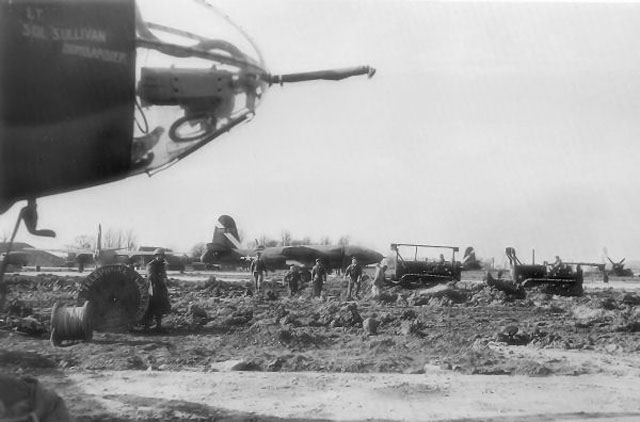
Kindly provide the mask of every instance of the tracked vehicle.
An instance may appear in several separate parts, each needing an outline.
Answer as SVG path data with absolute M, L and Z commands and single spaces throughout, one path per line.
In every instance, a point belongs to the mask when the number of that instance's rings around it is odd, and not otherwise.
M 549 293 L 571 296 L 580 296 L 583 292 L 583 267 L 590 266 L 595 267 L 604 274 L 604 266 L 600 264 L 581 262 L 570 262 L 564 263 L 560 261 L 553 264 L 546 263 L 540 264 L 524 264 L 519 259 L 514 248 L 508 246 L 505 251 L 510 263 L 511 280 L 494 279 L 489 272 L 487 276 L 487 284 L 501 290 L 515 292 L 531 288 L 537 287 Z
M 455 254 L 459 251 L 459 247 L 449 246 L 443 246 L 416 244 L 409 244 L 395 243 L 391 245 L 391 250 L 396 253 L 392 258 L 393 262 L 390 265 L 395 266 L 395 270 L 391 276 L 391 280 L 395 283 L 407 288 L 411 288 L 430 287 L 437 284 L 461 280 L 461 275 L 462 267 L 461 263 L 455 260 Z M 419 259 L 419 256 L 428 249 L 443 249 L 452 251 L 451 261 L 446 261 L 441 253 L 439 260 Z M 409 254 L 413 252 L 412 256 Z

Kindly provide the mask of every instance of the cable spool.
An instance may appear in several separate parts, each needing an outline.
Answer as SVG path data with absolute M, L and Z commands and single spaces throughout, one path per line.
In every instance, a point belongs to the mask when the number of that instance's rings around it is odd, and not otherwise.
M 57 302 L 54 304 L 51 315 L 51 330 L 50 341 L 53 346 L 60 346 L 63 340 L 76 340 L 91 341 L 93 334 L 92 319 L 90 313 L 90 304 L 87 300 L 82 307 L 59 307 Z
M 78 296 L 78 304 L 83 304 L 86 300 L 91 303 L 91 315 L 93 329 L 100 332 L 124 332 L 140 321 L 147 310 L 149 302 L 149 285 L 147 280 L 127 265 L 119 264 L 101 266 L 86 277 L 80 289 Z

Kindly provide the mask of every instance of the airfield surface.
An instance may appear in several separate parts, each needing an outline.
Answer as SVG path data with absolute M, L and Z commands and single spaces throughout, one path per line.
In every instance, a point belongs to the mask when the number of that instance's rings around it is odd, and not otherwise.
M 640 279 L 611 279 L 608 285 L 597 277 L 587 277 L 583 297 L 559 297 L 532 290 L 525 298 L 514 298 L 484 286 L 481 273 L 463 273 L 462 283 L 411 292 L 393 286 L 379 299 L 370 298 L 366 282 L 364 298 L 355 303 L 344 301 L 345 284 L 341 278 L 330 276 L 323 300 L 310 299 L 308 286 L 298 297 L 288 298 L 279 274 L 267 277 L 271 297 L 249 295 L 249 273 L 170 274 L 169 290 L 174 311 L 165 319 L 166 333 L 145 332 L 139 327 L 128 333 L 95 333 L 93 342 L 53 349 L 47 335 L 51 308 L 55 301 L 74 306 L 81 279 L 77 274 L 9 275 L 11 311 L 0 316 L 0 372 L 34 376 L 60 393 L 78 421 L 115 421 L 242 420 L 271 421 L 314 420 L 434 420 L 461 421 L 640 420 Z M 362 322 L 371 317 L 378 325 L 374 333 L 364 331 Z

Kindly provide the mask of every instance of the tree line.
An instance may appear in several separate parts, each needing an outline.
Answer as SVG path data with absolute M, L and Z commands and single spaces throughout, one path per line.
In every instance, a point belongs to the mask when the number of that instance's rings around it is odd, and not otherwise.
M 317 244 L 322 245 L 329 245 L 333 244 L 331 238 L 324 236 L 316 243 L 310 236 L 306 236 L 299 238 L 294 238 L 290 231 L 284 229 L 280 235 L 279 239 L 264 234 L 252 240 L 247 240 L 243 234 L 239 232 L 240 241 L 243 248 L 248 249 L 256 249 L 260 247 L 296 246 Z M 206 243 L 200 242 L 192 247 L 189 254 L 192 258 L 199 258 L 206 250 Z M 335 244 L 342 246 L 346 246 L 350 244 L 350 235 L 342 235 Z

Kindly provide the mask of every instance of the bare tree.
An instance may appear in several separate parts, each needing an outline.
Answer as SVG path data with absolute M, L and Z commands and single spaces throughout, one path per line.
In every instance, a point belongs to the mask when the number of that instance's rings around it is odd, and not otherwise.
M 331 241 L 329 237 L 326 236 L 321 238 L 320 243 L 322 245 L 330 245 L 331 243 Z
M 308 245 L 312 244 L 312 242 L 311 237 L 308 236 L 304 236 L 301 241 L 303 245 Z
M 340 237 L 338 241 L 338 245 L 343 246 L 348 246 L 350 243 L 350 236 L 346 235 L 344 235 Z
M 101 247 L 104 249 L 114 249 L 123 247 L 123 235 L 121 230 L 108 229 L 103 233 L 101 241 Z
M 283 230 L 281 233 L 281 246 L 290 246 L 292 242 L 292 237 L 290 232 L 286 230 Z
M 132 251 L 136 249 L 137 245 L 137 237 L 134 232 L 133 229 L 129 228 L 123 235 L 123 241 L 124 245 L 123 245 L 128 251 Z
M 258 239 L 258 246 L 261 247 L 273 247 L 278 245 L 278 241 L 266 235 L 261 235 Z
M 190 255 L 188 255 L 192 258 L 199 258 L 206 252 L 207 248 L 205 243 L 203 242 L 199 242 L 192 247 L 190 251 Z
M 93 236 L 84 234 L 76 236 L 70 248 L 77 249 L 95 249 L 95 240 Z

